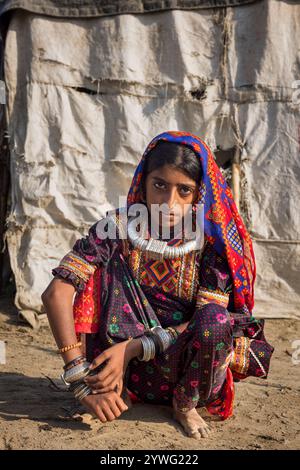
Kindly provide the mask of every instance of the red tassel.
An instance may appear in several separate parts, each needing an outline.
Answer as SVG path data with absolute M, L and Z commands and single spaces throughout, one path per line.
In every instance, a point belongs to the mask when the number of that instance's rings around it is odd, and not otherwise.
M 233 376 L 231 371 L 229 367 L 227 367 L 226 377 L 225 382 L 223 386 L 221 396 L 217 399 L 206 406 L 207 411 L 211 414 L 220 416 L 222 420 L 224 420 L 232 416 L 233 412 L 234 392 L 234 387 Z

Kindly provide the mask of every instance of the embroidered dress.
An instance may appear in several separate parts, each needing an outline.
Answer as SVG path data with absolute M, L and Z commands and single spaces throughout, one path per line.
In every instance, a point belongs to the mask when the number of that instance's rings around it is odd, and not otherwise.
M 140 184 L 144 161 L 149 151 L 160 140 L 167 140 L 190 146 L 201 160 L 204 175 L 199 190 L 199 201 L 205 202 L 205 243 L 203 249 L 190 252 L 179 258 L 158 260 L 146 258 L 145 253 L 133 248 L 129 239 L 120 239 L 118 231 L 115 239 L 100 239 L 97 235 L 97 223 L 90 228 L 88 236 L 78 240 L 53 273 L 73 284 L 77 292 L 74 304 L 74 320 L 77 333 L 87 333 L 87 353 L 90 360 L 115 343 L 131 337 L 141 337 L 146 329 L 157 324 L 167 327 L 189 322 L 187 327 L 164 353 L 159 354 L 152 360 L 145 362 L 134 359 L 129 363 L 125 380 L 128 388 L 140 401 L 156 404 L 171 404 L 174 395 L 178 408 L 183 411 L 198 406 L 206 406 L 208 411 L 225 419 L 233 414 L 234 380 L 244 379 L 250 375 L 267 378 L 270 360 L 274 348 L 267 343 L 263 333 L 264 321 L 252 317 L 255 264 L 251 240 L 237 211 L 230 191 L 219 170 L 210 151 L 201 139 L 186 133 L 171 132 L 159 135 L 149 144 L 135 173 L 128 196 L 128 205 L 140 201 Z M 183 240 L 168 240 L 168 245 L 179 246 Z M 111 216 L 118 227 L 120 211 L 116 210 L 115 215 Z

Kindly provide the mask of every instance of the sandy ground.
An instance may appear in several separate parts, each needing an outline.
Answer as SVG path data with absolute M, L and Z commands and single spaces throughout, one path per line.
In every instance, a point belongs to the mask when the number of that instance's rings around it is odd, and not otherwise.
M 68 392 L 56 390 L 45 376 L 51 377 L 57 385 L 62 366 L 61 360 L 55 352 L 55 345 L 48 327 L 44 327 L 37 333 L 29 327 L 19 323 L 12 303 L 2 298 L 0 302 L 0 339 L 6 341 L 6 364 L 0 366 L 0 449 L 169 449 L 300 449 L 300 365 L 292 365 L 292 341 L 300 338 L 300 322 L 284 320 L 267 320 L 265 329 L 268 340 L 275 348 L 268 380 L 249 378 L 243 382 L 236 383 L 235 413 L 233 417 L 223 422 L 210 420 L 213 431 L 210 438 L 197 441 L 185 436 L 179 425 L 173 424 L 170 408 L 139 404 L 134 406 L 116 421 L 103 424 L 96 420 L 91 422 L 79 421 L 69 417 L 67 410 L 75 403 Z M 200 408 L 199 413 L 203 416 L 208 416 Z

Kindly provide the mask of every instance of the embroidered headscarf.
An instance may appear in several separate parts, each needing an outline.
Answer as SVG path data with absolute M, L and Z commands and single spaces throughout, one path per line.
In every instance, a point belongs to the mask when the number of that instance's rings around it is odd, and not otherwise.
M 199 186 L 199 191 L 197 202 L 204 204 L 205 219 L 204 224 L 204 231 L 208 240 L 214 247 L 220 256 L 226 257 L 230 269 L 233 282 L 234 308 L 240 312 L 246 306 L 251 314 L 254 304 L 254 285 L 256 274 L 255 258 L 251 239 L 234 202 L 231 190 L 227 184 L 217 164 L 211 151 L 202 139 L 188 132 L 174 131 L 169 131 L 160 134 L 153 138 L 146 148 L 134 174 L 127 198 L 127 206 L 142 202 L 142 190 L 141 183 L 146 159 L 149 152 L 161 141 L 172 142 L 190 147 L 200 160 L 203 174 Z

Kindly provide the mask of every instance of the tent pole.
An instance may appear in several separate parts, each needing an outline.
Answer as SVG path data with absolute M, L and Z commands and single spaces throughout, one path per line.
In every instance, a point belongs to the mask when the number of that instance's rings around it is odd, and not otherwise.
M 232 162 L 232 188 L 233 198 L 236 204 L 238 211 L 240 210 L 240 150 L 238 146 L 237 145 L 235 152 Z

